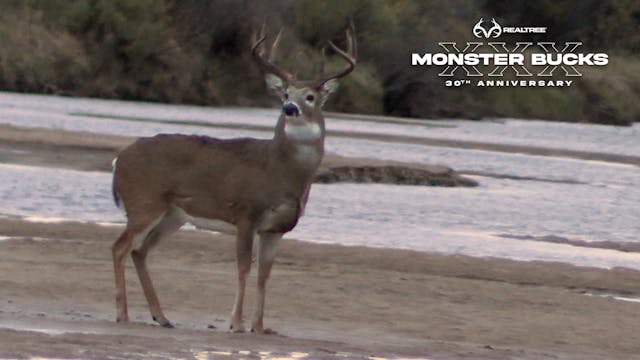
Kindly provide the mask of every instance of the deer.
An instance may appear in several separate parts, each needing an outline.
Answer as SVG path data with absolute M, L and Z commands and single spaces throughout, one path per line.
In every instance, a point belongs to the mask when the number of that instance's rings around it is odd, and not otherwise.
M 267 334 L 276 332 L 263 326 L 266 287 L 281 237 L 295 227 L 306 206 L 313 177 L 324 155 L 325 125 L 322 109 L 329 96 L 337 90 L 339 80 L 352 72 L 356 65 L 356 38 L 352 22 L 346 29 L 346 49 L 339 48 L 333 41 L 326 41 L 334 53 L 346 62 L 345 67 L 331 75 L 324 75 L 324 60 L 320 78 L 313 81 L 302 81 L 273 63 L 273 56 L 279 43 L 282 29 L 267 51 L 265 26 L 253 37 L 251 55 L 263 74 L 268 89 L 281 100 L 281 111 L 271 139 L 240 138 L 220 139 L 199 135 L 165 134 L 140 138 L 120 152 L 114 161 L 112 190 L 116 205 L 125 211 L 126 227 L 112 247 L 115 279 L 117 322 L 128 323 L 124 260 L 130 253 L 153 320 L 165 328 L 174 328 L 163 312 L 146 265 L 147 254 L 158 243 L 188 223 L 202 229 L 235 235 L 235 249 L 237 285 L 229 330 L 233 332 L 246 332 L 243 322 L 243 305 L 247 278 L 252 266 L 254 239 L 257 271 L 256 303 L 251 322 L 251 332 Z

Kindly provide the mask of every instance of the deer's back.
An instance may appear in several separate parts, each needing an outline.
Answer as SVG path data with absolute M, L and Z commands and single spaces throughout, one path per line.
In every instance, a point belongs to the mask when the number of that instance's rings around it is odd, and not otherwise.
M 231 139 L 218 139 L 202 136 L 173 135 L 173 134 L 139 139 L 120 153 L 117 159 L 114 177 L 114 188 L 128 212 L 147 211 L 147 207 L 165 207 L 177 206 L 193 216 L 222 219 L 233 223 L 240 213 L 245 213 L 254 218 L 260 218 L 267 208 L 276 206 L 280 203 L 297 204 L 304 190 L 302 184 L 289 187 L 279 185 L 290 180 L 286 172 L 276 172 L 281 179 L 274 181 L 273 162 L 269 160 L 268 154 L 270 141 L 249 138 Z

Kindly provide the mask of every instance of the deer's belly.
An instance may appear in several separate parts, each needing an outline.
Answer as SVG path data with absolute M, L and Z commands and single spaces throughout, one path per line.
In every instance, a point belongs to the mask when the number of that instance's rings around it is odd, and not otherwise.
M 190 217 L 188 222 L 200 229 L 219 232 L 231 235 L 235 235 L 237 232 L 236 226 L 230 223 L 220 220 L 213 220 L 204 218 Z
M 255 225 L 255 229 L 260 232 L 286 233 L 294 228 L 300 216 L 300 205 L 298 201 L 290 200 L 286 200 L 264 210 Z M 233 224 L 222 220 L 199 217 L 191 215 L 181 208 L 177 206 L 176 211 L 176 215 L 180 217 L 183 222 L 187 222 L 200 229 L 219 232 L 231 235 L 237 235 L 237 227 Z
M 209 230 L 231 235 L 235 235 L 237 232 L 236 226 L 228 222 L 221 220 L 215 219 L 201 218 L 203 217 L 192 216 L 184 211 L 183 209 L 178 208 L 179 213 L 182 218 L 184 222 L 187 222 L 199 229 Z

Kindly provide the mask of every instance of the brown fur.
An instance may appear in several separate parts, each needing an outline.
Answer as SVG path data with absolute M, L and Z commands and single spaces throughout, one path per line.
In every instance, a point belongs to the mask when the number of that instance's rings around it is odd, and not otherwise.
M 264 40 L 263 36 L 253 47 L 252 54 L 266 73 L 267 85 L 283 100 L 283 109 L 271 140 L 245 138 L 222 140 L 208 137 L 173 134 L 164 134 L 149 138 L 141 138 L 120 153 L 115 164 L 113 184 L 114 199 L 123 206 L 127 216 L 127 227 L 112 247 L 116 288 L 117 321 L 128 322 L 124 264 L 125 255 L 131 253 L 153 319 L 166 327 L 173 327 L 162 311 L 146 265 L 147 254 L 161 239 L 176 231 L 187 222 L 212 230 L 220 230 L 221 221 L 225 231 L 231 228 L 237 235 L 236 250 L 238 283 L 230 327 L 234 331 L 243 331 L 243 303 L 247 277 L 251 267 L 254 237 L 258 236 L 257 251 L 258 283 L 257 299 L 252 321 L 252 330 L 263 333 L 272 332 L 262 326 L 266 285 L 277 251 L 278 243 L 283 234 L 294 228 L 306 205 L 312 180 L 324 153 L 325 124 L 321 109 L 327 98 L 337 87 L 336 79 L 349 73 L 356 64 L 350 53 L 341 53 L 349 62 L 348 69 L 313 86 L 298 81 L 262 58 L 258 51 Z

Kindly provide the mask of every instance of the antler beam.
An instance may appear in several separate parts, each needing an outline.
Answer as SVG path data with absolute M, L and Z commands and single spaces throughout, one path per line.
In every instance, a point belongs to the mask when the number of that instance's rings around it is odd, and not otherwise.
M 271 47 L 271 48 L 267 55 L 264 44 L 266 37 L 265 24 L 264 23 L 259 35 L 257 35 L 257 39 L 254 43 L 251 50 L 252 56 L 263 72 L 267 73 L 271 73 L 278 76 L 283 79 L 288 80 L 294 78 L 291 74 L 272 63 L 275 52 L 279 44 L 282 32 L 282 28 L 279 32 Z
M 355 28 L 353 22 L 351 21 L 347 28 L 346 32 L 346 43 L 347 47 L 346 51 L 340 48 L 332 41 L 327 41 L 332 50 L 348 62 L 347 67 L 343 70 L 333 75 L 323 79 L 319 80 L 319 85 L 321 85 L 329 81 L 329 80 L 342 78 L 352 72 L 355 68 L 357 56 L 357 45 L 355 33 Z

